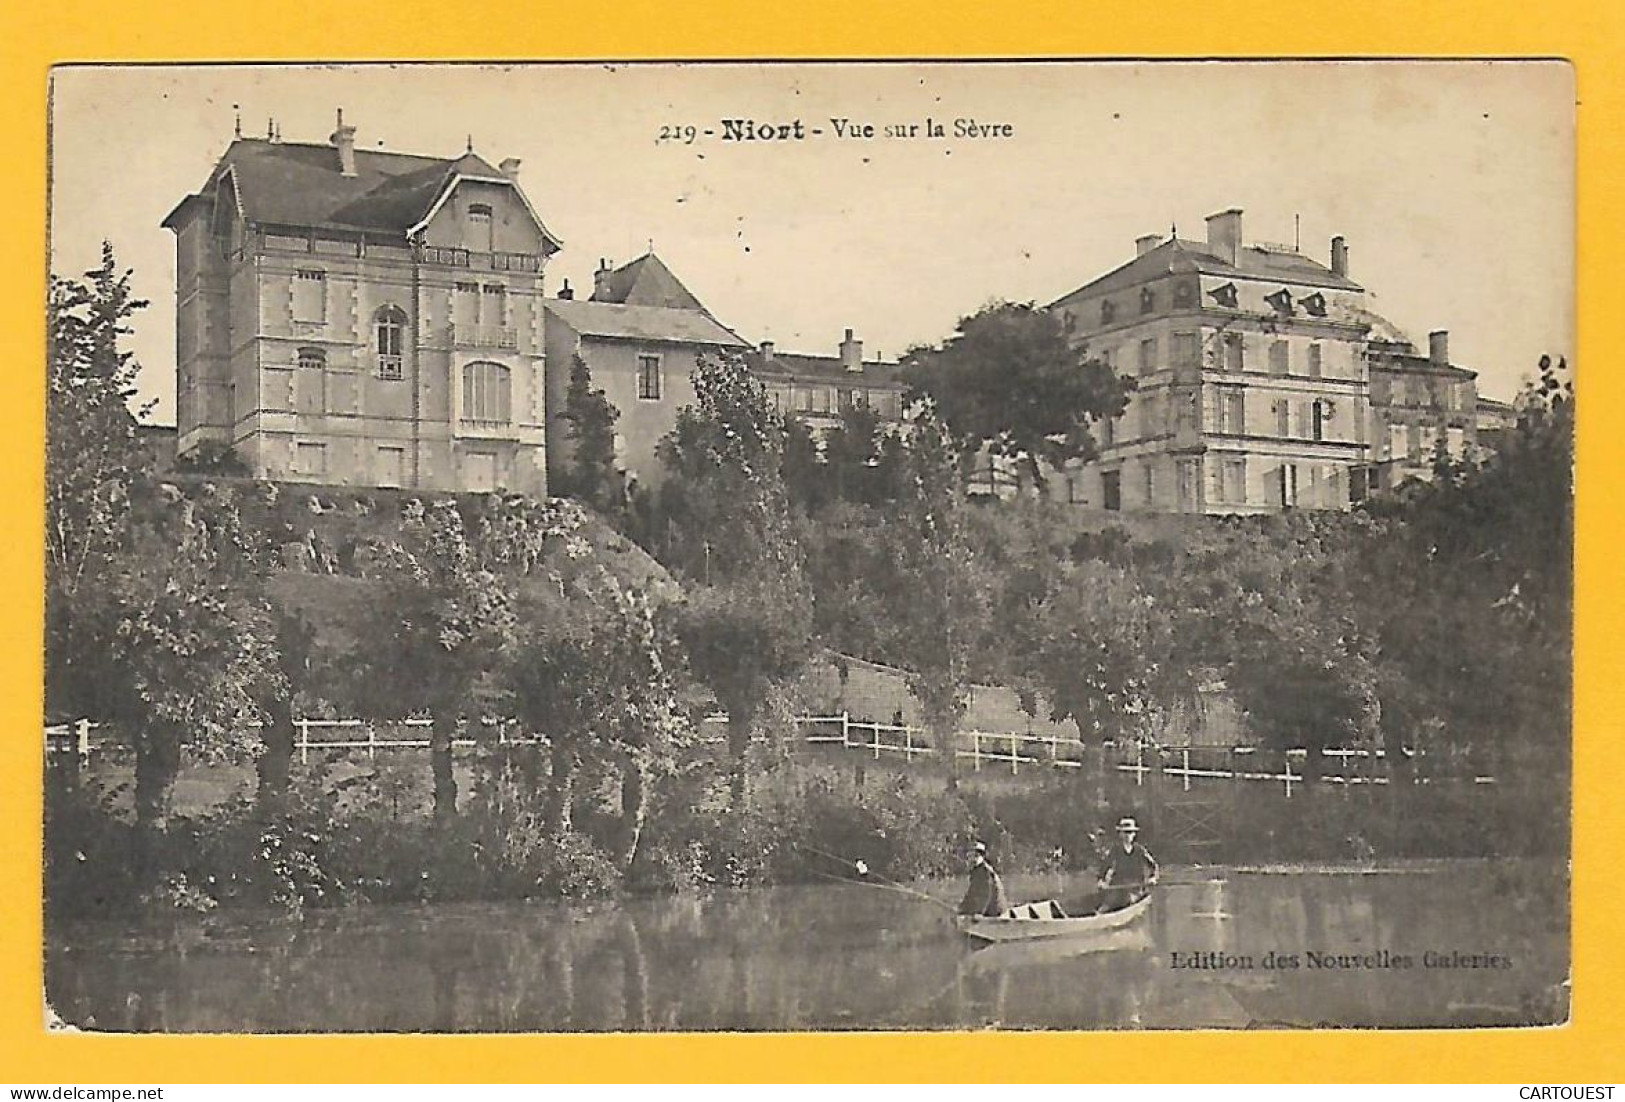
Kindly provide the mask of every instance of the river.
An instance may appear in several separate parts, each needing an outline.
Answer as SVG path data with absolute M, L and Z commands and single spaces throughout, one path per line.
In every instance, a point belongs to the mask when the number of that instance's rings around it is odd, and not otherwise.
M 972 948 L 953 931 L 945 911 L 906 896 L 848 884 L 797 886 L 575 906 L 543 902 L 362 907 L 310 913 L 299 919 L 246 911 L 50 924 L 46 950 L 47 991 L 54 1010 L 69 1024 L 95 1030 L 204 1032 L 1059 1029 L 1437 1026 L 1537 1024 L 1567 1019 L 1568 933 L 1566 877 L 1560 867 L 1464 861 L 1449 866 L 1308 872 L 1168 868 L 1151 913 L 1131 929 L 1082 941 Z M 1013 897 L 1069 896 L 1083 885 L 1047 877 L 1013 877 Z M 918 884 L 939 899 L 955 900 L 959 884 Z

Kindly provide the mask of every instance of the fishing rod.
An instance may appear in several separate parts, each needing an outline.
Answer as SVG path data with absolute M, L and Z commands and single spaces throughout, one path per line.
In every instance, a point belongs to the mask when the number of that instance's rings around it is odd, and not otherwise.
M 846 883 L 852 883 L 907 895 L 928 902 L 945 910 L 951 914 L 958 914 L 957 909 L 934 896 L 908 887 L 872 871 L 862 859 L 853 860 L 807 845 L 797 846 L 810 853 L 830 859 L 853 868 L 856 874 L 855 878 L 840 877 L 824 873 L 817 874 Z

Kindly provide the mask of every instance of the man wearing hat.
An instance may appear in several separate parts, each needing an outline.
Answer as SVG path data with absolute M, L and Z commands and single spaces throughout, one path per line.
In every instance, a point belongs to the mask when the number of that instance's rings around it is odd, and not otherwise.
M 1133 817 L 1125 816 L 1117 824 L 1117 840 L 1105 862 L 1099 884 L 1102 893 L 1099 912 L 1121 909 L 1142 898 L 1157 881 L 1158 873 L 1157 863 L 1148 851 L 1136 841 L 1138 830 L 1137 822 Z
M 958 913 L 967 915 L 996 916 L 1003 914 L 1009 907 L 1001 878 L 987 858 L 987 848 L 984 842 L 977 841 L 974 846 L 968 889 L 958 908 Z

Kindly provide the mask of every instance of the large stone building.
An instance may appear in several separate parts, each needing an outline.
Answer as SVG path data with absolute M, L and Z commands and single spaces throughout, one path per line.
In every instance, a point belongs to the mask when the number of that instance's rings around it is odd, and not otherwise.
M 184 199 L 163 222 L 177 239 L 177 447 L 183 457 L 209 445 L 231 448 L 257 476 L 326 484 L 546 492 L 542 289 L 544 265 L 560 247 L 520 188 L 516 159 L 494 167 L 470 150 L 458 157 L 438 158 L 362 149 L 341 116 L 327 145 L 241 138 L 232 142 L 199 192 Z
M 1291 508 L 1338 509 L 1411 473 L 1408 459 L 1437 440 L 1470 448 L 1473 374 L 1448 364 L 1444 334 L 1435 334 L 1429 357 L 1422 357 L 1365 305 L 1365 289 L 1351 277 L 1345 239 L 1333 237 L 1325 264 L 1290 246 L 1245 242 L 1240 209 L 1209 216 L 1205 242 L 1153 235 L 1138 239 L 1135 258 L 1051 304 L 1070 321 L 1080 346 L 1134 380 L 1137 388 L 1123 417 L 1101 426 L 1101 459 L 1071 472 L 1062 487 L 1069 500 L 1108 509 L 1218 514 L 1255 513 Z M 1407 465 L 1394 466 L 1396 430 Z
M 1244 243 L 1241 210 L 1229 210 L 1209 217 L 1207 241 L 1142 236 L 1134 259 L 1062 298 L 1051 306 L 1068 318 L 1082 346 L 1137 382 L 1137 388 L 1124 417 L 1102 426 L 1102 458 L 1072 476 L 1072 499 L 1105 508 L 1200 513 L 1264 512 L 1285 507 L 1339 508 L 1350 502 L 1350 472 L 1364 461 L 1368 440 L 1368 379 L 1364 358 L 1363 288 L 1349 276 L 1347 250 L 1341 238 L 1333 238 L 1328 266 L 1287 247 Z

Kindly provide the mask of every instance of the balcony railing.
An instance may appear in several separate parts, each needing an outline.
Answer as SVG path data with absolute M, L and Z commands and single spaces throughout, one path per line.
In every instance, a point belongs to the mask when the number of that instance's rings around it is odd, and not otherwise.
M 492 325 L 454 323 L 450 327 L 450 343 L 455 348 L 513 350 L 517 348 L 517 333 L 515 328 Z
M 534 273 L 541 271 L 541 257 L 525 253 L 491 252 L 476 252 L 464 248 L 428 245 L 419 245 L 416 250 L 419 261 L 426 264 L 460 268 Z

